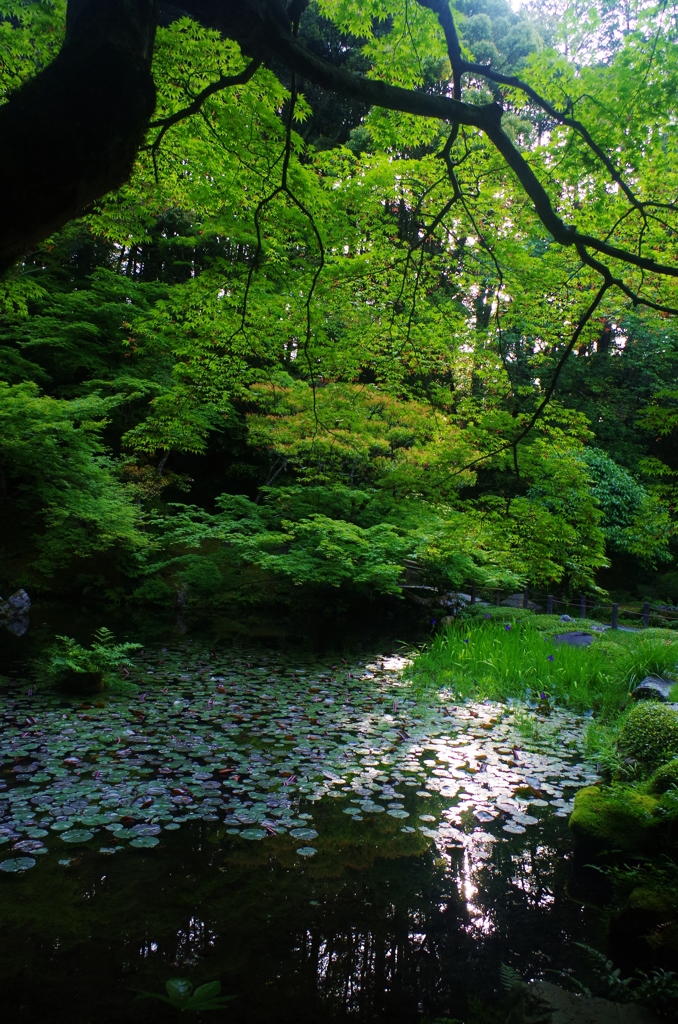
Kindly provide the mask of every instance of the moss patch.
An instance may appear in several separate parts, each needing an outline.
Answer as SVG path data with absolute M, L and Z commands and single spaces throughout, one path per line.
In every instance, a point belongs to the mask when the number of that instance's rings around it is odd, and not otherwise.
M 660 802 L 657 797 L 626 787 L 605 788 L 601 787 L 586 787 L 578 792 L 575 798 L 574 810 L 570 818 L 570 826 L 581 850 L 596 853 L 618 851 L 629 853 L 652 849 L 663 823 L 657 813 Z
M 674 788 L 678 787 L 678 757 L 658 769 L 651 778 L 648 787 L 649 792 L 655 794 L 662 794 Z

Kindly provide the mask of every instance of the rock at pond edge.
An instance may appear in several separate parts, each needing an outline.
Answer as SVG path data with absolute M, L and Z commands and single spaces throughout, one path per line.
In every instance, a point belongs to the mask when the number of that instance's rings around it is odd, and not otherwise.
M 596 997 L 569 992 L 549 982 L 540 981 L 534 983 L 517 985 L 512 988 L 505 1001 L 501 1024 L 659 1024 L 659 1018 L 648 1008 L 635 1004 L 622 1004 Z
M 568 823 L 575 837 L 577 856 L 594 856 L 615 851 L 626 853 L 656 852 L 657 842 L 663 839 L 678 839 L 678 812 L 671 802 L 667 803 L 660 797 L 642 793 L 630 787 L 620 787 L 610 788 L 594 786 L 581 789 L 575 796 L 574 809 Z

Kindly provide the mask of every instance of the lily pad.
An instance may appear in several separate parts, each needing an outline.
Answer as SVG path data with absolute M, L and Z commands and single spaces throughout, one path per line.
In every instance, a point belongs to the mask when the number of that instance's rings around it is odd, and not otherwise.
M 136 848 L 149 848 L 157 846 L 159 844 L 159 840 L 156 836 L 150 835 L 142 835 L 132 839 L 129 845 Z
M 239 833 L 241 837 L 250 840 L 260 840 L 266 838 L 267 834 L 265 830 L 259 829 L 246 829 Z
M 403 809 L 393 809 L 386 812 L 392 817 L 401 819 L 409 817 L 409 812 Z
M 90 831 L 82 829 L 77 829 L 71 831 L 63 832 L 60 837 L 63 841 L 71 843 L 84 843 L 92 839 L 94 834 Z
M 317 849 L 313 847 L 309 846 L 297 848 L 296 853 L 301 856 L 306 857 L 312 856 L 317 853 Z
M 23 872 L 35 866 L 36 860 L 30 857 L 20 857 L 2 861 L 0 864 L 0 870 L 9 873 Z
M 309 840 L 316 838 L 318 836 L 318 832 L 313 829 L 307 828 L 298 828 L 290 831 L 290 835 L 296 839 Z
M 503 826 L 503 831 L 512 834 L 521 834 L 526 831 L 525 827 L 521 825 L 512 823 L 508 823 Z

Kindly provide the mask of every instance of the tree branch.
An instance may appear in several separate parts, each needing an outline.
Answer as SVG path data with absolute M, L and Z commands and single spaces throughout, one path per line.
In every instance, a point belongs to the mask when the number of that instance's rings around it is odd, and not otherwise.
M 219 79 L 211 83 L 198 93 L 190 104 L 169 116 L 150 122 L 149 129 L 160 126 L 161 130 L 150 148 L 157 149 L 167 130 L 172 126 L 200 111 L 203 104 L 211 95 L 230 87 L 247 83 L 261 66 L 261 60 L 252 60 L 245 69 L 237 74 L 228 76 L 221 75 Z

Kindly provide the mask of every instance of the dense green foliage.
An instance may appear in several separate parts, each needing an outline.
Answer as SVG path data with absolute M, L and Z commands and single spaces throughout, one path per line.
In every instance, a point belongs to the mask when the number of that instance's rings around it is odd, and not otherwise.
M 168 604 L 288 600 L 298 591 L 401 595 L 405 562 L 417 562 L 420 581 L 441 587 L 490 586 L 596 589 L 610 560 L 621 565 L 625 584 L 652 592 L 648 570 L 665 570 L 653 592 L 665 599 L 678 594 L 670 571 L 674 526 L 676 328 L 672 320 L 610 292 L 584 330 L 548 405 L 540 409 L 575 324 L 591 301 L 596 274 L 571 251 L 554 246 L 505 165 L 483 137 L 463 128 L 453 150 L 458 196 L 450 200 L 450 178 L 441 157 L 450 128 L 442 122 L 360 106 L 263 68 L 246 84 L 213 94 L 197 114 L 150 138 L 131 181 L 18 265 L 0 293 L 0 586 L 85 591 Z M 622 152 L 645 199 L 668 197 L 675 183 L 675 122 L 671 120 L 674 26 L 650 5 L 631 4 L 633 31 L 619 32 L 612 5 L 586 21 L 574 5 L 554 16 L 513 10 L 502 0 L 458 0 L 463 52 L 506 73 L 527 73 L 544 93 L 571 103 L 604 145 Z M 306 8 L 299 37 L 333 63 L 405 86 L 445 92 L 451 71 L 434 15 L 422 7 L 323 0 Z M 507 89 L 505 126 L 523 152 L 559 160 L 551 183 L 565 217 L 575 210 L 583 228 L 634 234 L 633 216 L 614 228 L 622 202 L 582 147 L 515 90 Z M 238 46 L 184 18 L 159 31 L 154 62 L 161 117 L 173 114 L 210 82 L 243 67 Z M 31 74 L 50 55 L 63 30 L 64 4 L 44 1 L 30 6 L 1 2 L 5 90 Z M 643 243 L 670 259 L 675 244 L 651 216 Z M 478 103 L 492 98 L 486 83 L 469 79 L 465 90 Z M 656 300 L 669 301 L 676 285 L 652 279 Z M 639 62 L 645 70 L 642 90 L 635 87 Z

